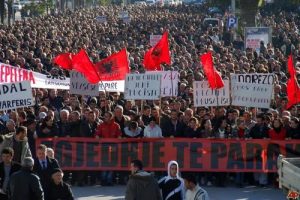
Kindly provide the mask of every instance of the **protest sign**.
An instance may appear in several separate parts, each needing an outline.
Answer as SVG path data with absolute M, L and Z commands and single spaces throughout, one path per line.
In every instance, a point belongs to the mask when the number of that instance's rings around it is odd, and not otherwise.
M 271 42 L 272 33 L 271 32 L 271 28 L 269 27 L 245 27 L 244 31 L 245 37 L 245 48 L 249 48 L 255 50 L 258 54 L 260 51 L 260 42 L 263 41 L 265 46 L 270 42 Z
M 118 18 L 119 17 L 121 19 L 128 18 L 129 16 L 129 15 L 128 11 L 120 11 L 119 14 Z
M 230 104 L 229 82 L 228 80 L 224 80 L 224 87 L 219 89 L 211 89 L 209 86 L 208 81 L 194 81 L 193 84 L 193 89 L 194 105 L 195 107 L 214 106 L 226 106 Z
M 106 23 L 107 21 L 107 17 L 105 16 L 97 16 L 95 19 L 100 23 Z
M 74 71 L 70 71 L 70 93 L 72 94 L 76 94 L 94 96 L 98 96 L 99 92 L 99 85 L 97 84 L 90 84 L 86 79 L 80 72 Z
M 32 94 L 32 90 L 29 81 L 21 81 L 23 82 L 8 83 L 0 84 L 0 110 L 6 110 L 20 108 L 32 106 L 34 105 L 34 100 Z
M 170 97 L 177 96 L 178 94 L 178 89 L 179 75 L 178 71 L 147 71 L 146 74 L 161 74 L 161 97 Z
M 125 86 L 124 95 L 125 99 L 134 100 L 157 100 L 160 98 L 161 82 L 161 74 L 127 74 L 125 81 Z
M 150 35 L 150 44 L 152 47 L 156 45 L 162 37 L 162 35 Z
M 231 74 L 231 89 L 232 101 L 232 105 L 241 106 L 261 108 L 269 108 L 270 106 L 272 96 L 274 80 L 274 74 Z
M 30 81 L 32 89 L 33 88 L 56 89 L 65 90 L 69 90 L 70 88 L 70 78 L 68 78 L 64 76 L 58 76 L 46 75 L 21 68 L 14 67 L 3 63 L 0 63 L 0 84 L 3 83 L 11 83 L 15 82 L 26 81 L 26 80 Z M 124 85 L 125 81 L 123 80 L 119 80 L 121 81 L 104 81 L 99 83 L 99 91 L 103 91 L 104 90 L 104 86 L 106 87 L 106 91 L 111 92 L 124 92 Z
M 57 137 L 59 138 L 40 138 L 36 140 L 37 145 L 44 144 L 48 147 L 52 147 L 56 153 L 56 157 L 59 162 L 61 167 L 65 170 L 120 170 L 127 171 L 130 166 L 130 161 L 134 159 L 142 159 L 146 171 L 162 171 L 166 169 L 167 165 L 170 160 L 177 160 L 181 167 L 181 171 L 208 172 L 277 172 L 277 158 L 279 153 L 287 157 L 292 157 L 299 156 L 300 150 L 300 140 L 270 140 L 256 139 L 248 140 L 226 139 L 213 139 L 185 138 L 169 138 L 115 139 L 117 138 L 109 139 L 105 138 L 100 140 L 96 140 L 92 138 Z

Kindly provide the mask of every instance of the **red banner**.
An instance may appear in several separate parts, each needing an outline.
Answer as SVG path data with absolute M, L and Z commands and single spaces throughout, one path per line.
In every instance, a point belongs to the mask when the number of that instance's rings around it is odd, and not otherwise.
M 146 139 L 108 139 L 82 138 L 47 138 L 37 140 L 37 144 L 42 143 L 49 147 L 53 148 L 55 152 L 55 156 L 64 170 L 129 170 L 130 161 L 134 159 L 139 159 L 143 161 L 146 170 L 153 171 L 166 171 L 167 163 L 171 160 L 176 160 L 179 164 L 182 171 L 199 171 L 222 172 L 276 172 L 277 158 L 280 153 L 288 157 L 293 157 L 300 156 L 300 140 L 289 140 L 279 141 L 264 139 L 266 140 L 207 139 L 188 139 L 184 138 Z

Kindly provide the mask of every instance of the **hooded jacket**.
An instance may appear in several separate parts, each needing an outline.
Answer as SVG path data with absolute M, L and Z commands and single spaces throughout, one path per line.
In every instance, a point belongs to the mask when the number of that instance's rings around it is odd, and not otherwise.
M 157 182 L 153 176 L 149 173 L 142 170 L 141 170 L 136 173 L 130 176 L 126 189 L 125 200 L 162 200 L 161 196 Z
M 184 198 L 184 182 L 182 178 L 180 178 L 179 173 L 179 167 L 177 162 L 175 161 L 170 161 L 168 164 L 168 175 L 160 179 L 158 183 L 160 188 L 162 192 L 163 200 L 183 200 Z M 170 168 L 172 165 L 176 165 L 177 166 L 177 170 L 176 177 L 172 177 L 170 173 Z

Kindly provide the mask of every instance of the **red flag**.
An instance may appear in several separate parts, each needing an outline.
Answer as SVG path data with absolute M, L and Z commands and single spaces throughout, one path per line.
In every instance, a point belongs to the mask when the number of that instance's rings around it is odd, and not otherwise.
M 85 50 L 83 49 L 81 49 L 77 54 L 73 56 L 72 61 L 73 69 L 77 70 L 77 71 L 82 73 L 84 75 L 88 82 L 92 83 L 90 84 L 95 84 L 99 82 L 100 80 L 95 68 L 93 64 L 90 60 Z
M 202 63 L 204 71 L 205 74 L 209 83 L 210 88 L 214 89 L 218 89 L 224 87 L 224 83 L 218 71 L 214 68 L 213 64 L 212 55 L 210 51 L 209 53 L 203 54 L 204 55 L 200 56 L 200 59 Z
M 64 53 L 57 55 L 53 60 L 54 63 L 58 65 L 62 68 L 64 69 L 71 70 L 72 68 L 72 56 L 74 56 L 70 53 Z
M 125 80 L 126 74 L 129 73 L 129 65 L 126 48 L 116 53 L 112 54 L 110 57 L 106 58 L 95 64 L 95 67 L 97 71 L 101 81 L 106 81 L 121 80 Z
M 287 109 L 288 109 L 295 104 L 299 103 L 300 101 L 300 89 L 296 79 L 296 71 L 293 65 L 293 61 L 292 56 L 289 56 L 288 61 L 288 69 L 290 76 L 289 80 L 287 82 L 287 92 L 288 100 Z
M 168 32 L 164 32 L 161 39 L 160 40 L 156 45 L 148 50 L 145 54 L 143 63 L 147 71 L 153 71 L 157 70 L 160 71 L 161 69 L 160 65 L 164 63 L 171 65 L 171 60 L 170 56 L 168 40 Z

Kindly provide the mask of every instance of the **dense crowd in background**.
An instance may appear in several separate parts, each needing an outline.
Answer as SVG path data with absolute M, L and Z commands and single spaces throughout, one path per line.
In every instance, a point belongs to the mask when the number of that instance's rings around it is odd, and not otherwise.
M 261 11 L 259 20 L 261 26 L 270 26 L 272 30 L 272 43 L 265 44 L 261 43 L 260 54 L 251 49 L 244 49 L 244 36 L 224 27 L 203 26 L 203 18 L 216 15 L 208 12 L 207 6 L 189 6 L 185 5 L 174 7 L 136 6 L 128 6 L 124 7 L 116 6 L 99 7 L 91 9 L 83 9 L 39 17 L 15 22 L 12 26 L 1 25 L 0 32 L 0 62 L 54 76 L 69 76 L 69 72 L 61 69 L 52 63 L 52 59 L 60 53 L 67 52 L 77 53 L 80 48 L 86 49 L 92 61 L 96 62 L 126 47 L 129 53 L 130 67 L 131 73 L 143 73 L 145 70 L 142 64 L 145 51 L 150 48 L 149 39 L 151 34 L 159 35 L 167 30 L 169 34 L 169 40 L 172 62 L 170 66 L 164 65 L 165 70 L 179 71 L 180 77 L 178 96 L 174 97 L 163 98 L 159 101 L 124 100 L 122 92 L 100 92 L 98 97 L 81 96 L 72 94 L 68 90 L 42 89 L 33 89 L 36 106 L 5 112 L 0 110 L 0 132 L 3 136 L 15 133 L 19 126 L 27 126 L 27 136 L 32 155 L 35 155 L 35 139 L 49 137 L 81 137 L 104 138 L 123 138 L 162 137 L 263 139 L 267 138 L 279 140 L 292 139 L 300 139 L 300 108 L 296 105 L 287 111 L 286 82 L 289 77 L 287 71 L 287 55 L 294 54 L 296 71 L 300 74 L 300 37 L 298 27 L 300 23 L 300 17 L 297 13 L 281 11 L 282 12 Z M 230 73 L 275 73 L 274 97 L 271 104 L 270 109 L 260 109 L 230 106 L 226 107 L 193 107 L 193 81 L 206 80 L 198 56 L 208 51 L 213 52 L 214 65 L 221 74 L 223 79 L 229 79 Z M 201 178 L 202 184 L 211 184 L 224 185 L 222 174 L 207 174 Z M 130 23 L 125 23 L 117 17 L 121 10 L 127 10 L 131 18 Z M 235 175 L 238 184 L 250 183 L 252 178 L 242 179 L 240 174 Z M 107 16 L 107 23 L 101 23 L 94 18 L 98 16 Z M 84 173 L 77 176 L 80 183 L 86 180 Z M 227 15 L 223 13 L 216 16 L 226 20 Z M 263 180 L 262 185 L 268 184 Z M 270 184 L 274 179 L 269 179 Z

